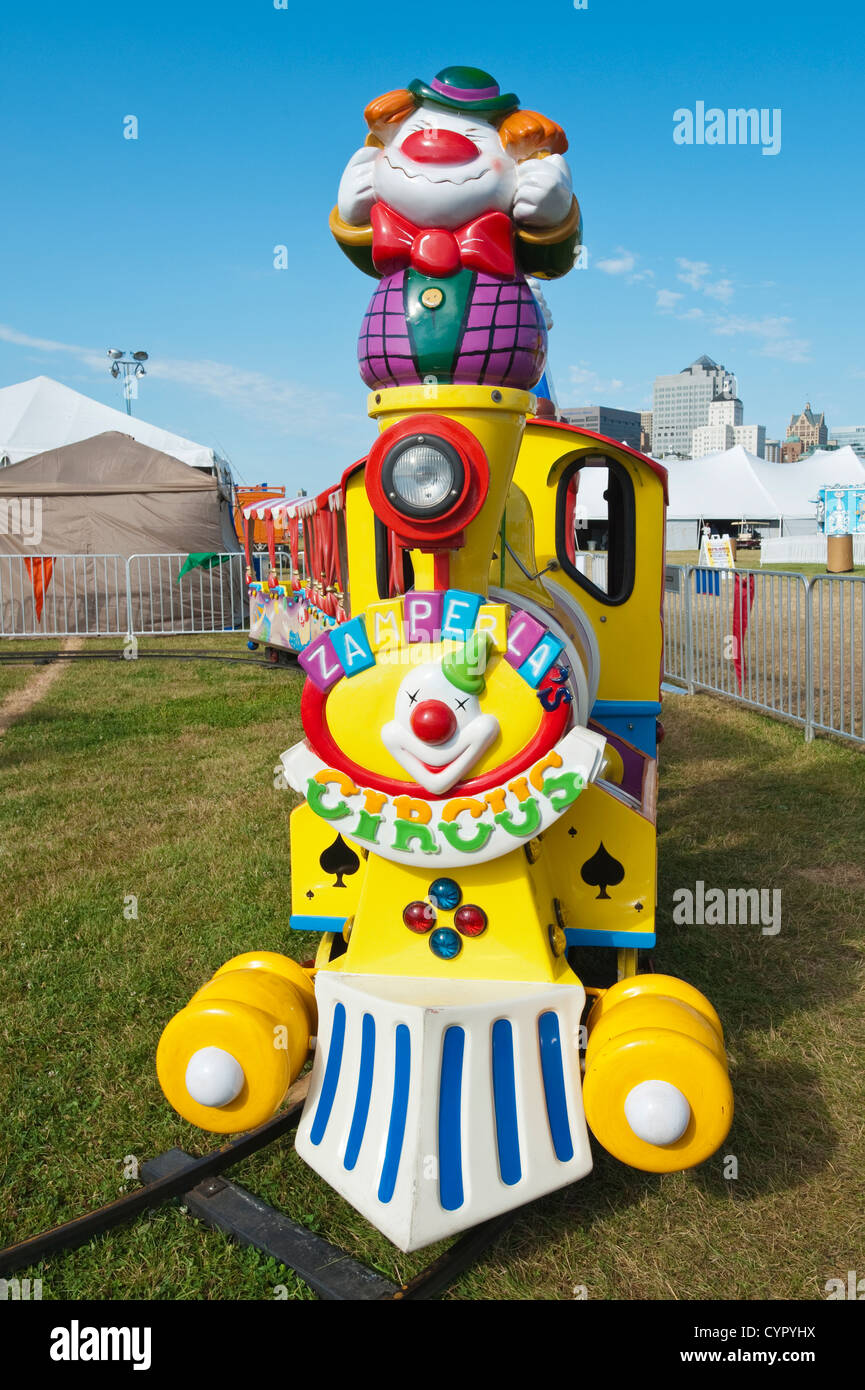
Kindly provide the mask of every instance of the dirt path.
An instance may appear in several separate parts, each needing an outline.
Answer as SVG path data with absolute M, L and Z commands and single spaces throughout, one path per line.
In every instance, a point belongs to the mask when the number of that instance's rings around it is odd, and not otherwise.
M 25 716 L 34 705 L 43 698 L 50 687 L 61 675 L 67 663 L 61 660 L 36 669 L 32 677 L 23 688 L 10 693 L 0 705 L 0 738 L 5 733 L 12 723 Z M 79 650 L 83 645 L 83 639 L 79 637 L 69 637 L 62 640 L 61 649 L 67 651 Z

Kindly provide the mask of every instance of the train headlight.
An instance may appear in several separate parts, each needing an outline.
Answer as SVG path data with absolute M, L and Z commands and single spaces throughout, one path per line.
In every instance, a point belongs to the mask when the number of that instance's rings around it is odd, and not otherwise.
M 397 443 L 386 456 L 382 468 L 382 485 L 389 499 L 398 510 L 413 518 L 432 519 L 451 509 L 462 493 L 464 480 L 464 467 L 457 450 L 443 438 L 420 434 Z
M 489 463 L 481 444 L 468 428 L 444 415 L 420 414 L 399 421 L 382 432 L 370 452 L 365 472 L 366 489 L 376 515 L 392 530 L 401 544 L 429 551 L 462 546 L 465 527 L 479 512 L 489 488 Z

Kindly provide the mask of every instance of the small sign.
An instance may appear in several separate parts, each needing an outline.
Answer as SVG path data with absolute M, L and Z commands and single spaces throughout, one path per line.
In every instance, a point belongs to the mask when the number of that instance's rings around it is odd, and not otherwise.
M 735 568 L 735 557 L 731 540 L 729 536 L 720 537 L 704 535 L 701 544 L 699 561 L 700 565 L 715 569 L 722 568 Z
M 681 589 L 681 570 L 676 566 L 667 565 L 665 568 L 665 591 L 678 594 Z

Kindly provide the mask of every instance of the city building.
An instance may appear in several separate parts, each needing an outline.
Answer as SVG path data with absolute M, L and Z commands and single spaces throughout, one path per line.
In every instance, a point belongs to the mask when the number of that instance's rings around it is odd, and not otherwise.
M 622 442 L 636 450 L 640 450 L 641 424 L 641 413 L 637 412 L 602 406 L 589 406 L 578 408 L 568 408 L 561 411 L 561 417 L 567 422 L 609 437 L 618 442 Z
M 742 445 L 747 451 L 760 458 L 765 458 L 765 444 L 766 428 L 762 425 L 747 425 L 743 424 L 733 428 L 733 445 Z
M 652 436 L 654 457 L 661 458 L 670 455 L 686 458 L 692 457 L 692 436 L 694 431 L 709 424 L 709 407 L 714 401 L 735 399 L 737 394 L 736 378 L 723 367 L 704 355 L 677 374 L 657 376 L 654 382 Z
M 640 451 L 646 454 L 651 454 L 653 441 L 653 415 L 651 411 L 642 411 L 640 414 Z
M 781 444 L 779 440 L 765 440 L 764 450 L 765 451 L 763 456 L 767 462 L 777 463 L 781 462 Z
M 787 431 L 787 441 L 797 439 L 802 445 L 801 453 L 805 453 L 817 448 L 823 448 L 828 443 L 829 433 L 825 421 L 825 416 L 822 412 L 818 415 L 812 411 L 810 401 L 799 415 L 792 415 Z
M 781 447 L 781 462 L 786 463 L 790 463 L 797 462 L 802 456 L 804 449 L 802 442 L 797 435 L 789 435 Z
M 865 425 L 835 428 L 832 432 L 832 442 L 837 444 L 840 449 L 849 445 L 859 457 L 865 460 Z
M 743 404 L 737 396 L 731 396 L 712 401 L 708 409 L 708 423 L 692 431 L 691 454 L 692 458 L 701 458 L 740 445 L 759 457 L 763 457 L 765 446 L 765 427 L 761 425 L 744 425 L 743 420 Z

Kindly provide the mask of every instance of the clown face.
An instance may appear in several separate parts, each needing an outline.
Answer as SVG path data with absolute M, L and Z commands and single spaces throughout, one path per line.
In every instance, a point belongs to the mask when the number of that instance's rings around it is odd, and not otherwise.
M 516 188 L 516 162 L 504 150 L 496 128 L 476 114 L 448 111 L 425 102 L 401 125 L 375 159 L 373 174 L 375 195 L 417 225 L 455 228 L 486 211 L 511 212 Z
M 381 737 L 388 750 L 412 778 L 432 794 L 441 794 L 462 779 L 499 732 L 499 722 L 494 716 L 482 713 L 477 695 L 467 693 L 449 680 L 438 663 L 429 663 L 410 671 L 399 685 L 395 704 L 395 718 L 382 728 Z

